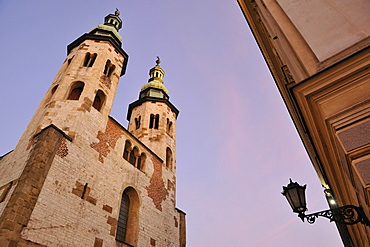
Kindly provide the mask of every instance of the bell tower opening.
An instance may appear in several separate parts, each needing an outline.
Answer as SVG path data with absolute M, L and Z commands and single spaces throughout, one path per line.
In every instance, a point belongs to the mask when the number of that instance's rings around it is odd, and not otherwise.
M 84 88 L 85 84 L 83 82 L 79 81 L 74 83 L 73 84 L 70 91 L 68 98 L 68 100 L 79 100 L 81 94 Z
M 93 106 L 96 110 L 101 111 L 103 105 L 106 97 L 105 96 L 104 92 L 102 90 L 98 90 L 98 91 L 95 96 L 93 103 Z

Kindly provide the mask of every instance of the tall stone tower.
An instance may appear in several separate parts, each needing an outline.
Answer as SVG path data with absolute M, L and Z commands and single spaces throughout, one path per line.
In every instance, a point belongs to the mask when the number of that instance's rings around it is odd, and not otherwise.
M 147 83 L 141 89 L 138 100 L 130 104 L 127 119 L 129 123 L 128 131 L 138 138 L 142 142 L 150 148 L 164 160 L 168 171 L 174 172 L 176 167 L 175 164 L 175 152 L 176 148 L 175 144 L 176 136 L 176 120 L 179 112 L 173 104 L 169 100 L 169 93 L 163 82 L 164 71 L 160 66 L 160 61 L 158 57 L 156 66 L 149 71 L 150 78 Z
M 109 116 L 120 77 L 125 73 L 128 56 L 121 47 L 122 39 L 118 31 L 122 26 L 118 11 L 105 17 L 104 22 L 71 43 L 67 48 L 68 54 L 61 68 L 26 129 L 15 149 L 0 158 L 0 246 L 186 246 L 185 213 L 175 207 L 176 177 L 175 154 L 176 154 L 175 137 L 176 118 L 179 112 L 169 101 L 168 91 L 163 84 L 164 71 L 159 67 L 159 58 L 155 67 L 151 69 L 149 82 L 141 90 L 139 99 L 130 105 L 128 114 L 129 126 L 127 130 Z

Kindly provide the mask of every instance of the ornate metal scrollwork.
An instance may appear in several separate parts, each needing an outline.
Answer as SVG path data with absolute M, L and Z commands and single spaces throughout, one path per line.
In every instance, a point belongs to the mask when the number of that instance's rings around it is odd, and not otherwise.
M 348 206 L 339 207 L 331 210 L 327 210 L 310 214 L 309 215 L 301 214 L 299 216 L 302 220 L 306 219 L 308 223 L 313 224 L 315 221 L 319 216 L 327 218 L 331 221 L 334 221 L 343 224 L 347 225 L 351 225 L 359 223 L 361 223 L 365 225 L 370 226 L 370 222 L 366 216 L 362 208 L 363 207 L 358 207 L 351 205 L 346 205 Z

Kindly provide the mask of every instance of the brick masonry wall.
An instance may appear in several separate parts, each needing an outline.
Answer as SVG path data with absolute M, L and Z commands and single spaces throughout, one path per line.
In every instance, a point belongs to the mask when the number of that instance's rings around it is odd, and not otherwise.
M 139 220 L 139 228 L 137 246 L 150 246 L 150 241 L 155 240 L 156 246 L 180 246 L 179 226 L 180 218 L 175 209 L 174 201 L 170 198 L 175 194 L 173 188 L 168 190 L 167 181 L 173 179 L 173 173 L 167 173 L 163 163 L 159 158 L 139 142 L 110 118 L 104 131 L 95 133 L 95 139 L 77 135 L 73 142 L 62 141 L 59 147 L 34 210 L 27 225 L 21 233 L 22 238 L 46 246 L 92 246 L 96 245 L 111 246 L 116 246 L 115 233 L 122 193 L 129 185 L 137 191 L 140 199 Z M 144 153 L 148 156 L 145 172 L 139 170 L 122 158 L 124 143 L 127 138 Z M 101 138 L 101 132 L 111 137 L 115 140 L 101 149 L 93 145 L 107 139 Z M 103 153 L 104 163 L 99 159 Z

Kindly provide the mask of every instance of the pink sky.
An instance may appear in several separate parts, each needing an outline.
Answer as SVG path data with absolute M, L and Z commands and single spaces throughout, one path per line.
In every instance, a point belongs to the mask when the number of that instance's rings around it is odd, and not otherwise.
M 118 8 L 124 23 L 120 32 L 123 37 L 123 49 L 130 55 L 126 75 L 122 77 L 111 115 L 124 126 L 127 126 L 126 116 L 128 104 L 136 100 L 141 86 L 147 82 L 149 69 L 155 65 L 156 56 L 161 56 L 161 65 L 166 73 L 164 81 L 170 92 L 171 101 L 180 111 L 177 126 L 177 206 L 187 213 L 187 238 L 189 247 L 221 246 L 244 247 L 289 246 L 312 247 L 343 246 L 334 224 L 321 217 L 314 225 L 301 222 L 281 195 L 282 186 L 288 184 L 290 177 L 302 184 L 307 184 L 307 196 L 309 212 L 327 209 L 323 191 L 279 94 L 236 1 L 187 0 L 131 1 L 108 0 L 104 1 L 40 1 L 1 0 L 0 4 L 1 40 L 0 52 L 2 96 L 0 130 L 0 156 L 13 149 L 65 58 L 67 45 L 84 33 L 103 22 L 104 17 Z

